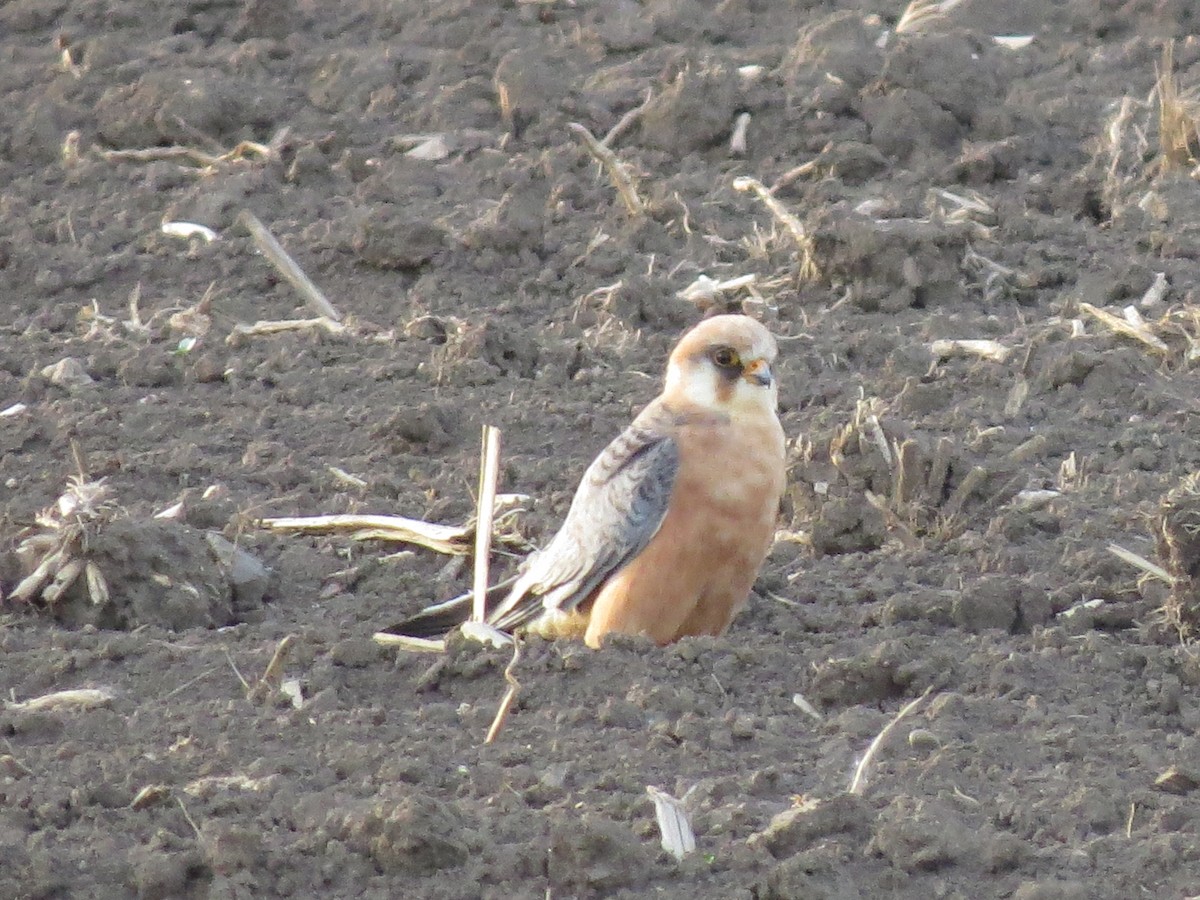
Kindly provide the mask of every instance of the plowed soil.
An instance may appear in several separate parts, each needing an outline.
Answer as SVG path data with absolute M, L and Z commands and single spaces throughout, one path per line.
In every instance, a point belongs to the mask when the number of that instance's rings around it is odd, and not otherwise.
M 1200 665 L 1163 613 L 1169 585 L 1109 552 L 1110 542 L 1167 566 L 1156 532 L 1161 499 L 1199 466 L 1200 201 L 1193 131 L 1164 152 L 1155 82 L 1170 40 L 1184 109 L 1200 75 L 1197 9 L 1187 0 L 967 0 L 947 15 L 900 23 L 902 3 L 879 0 L 507 0 L 188 0 L 12 0 L 0 9 L 0 663 L 0 897 L 143 897 L 1182 898 L 1200 893 Z M 777 332 L 790 473 L 778 540 L 748 606 L 726 636 L 661 648 L 626 638 L 599 650 L 529 640 L 515 671 L 520 697 L 495 743 L 484 745 L 510 654 L 455 640 L 443 657 L 379 648 L 371 633 L 470 584 L 470 558 L 334 535 L 272 533 L 263 517 L 362 512 L 461 524 L 473 513 L 480 424 L 503 429 L 502 490 L 530 497 L 508 530 L 537 545 L 554 532 L 584 466 L 656 392 L 669 346 L 708 307 L 755 314 Z M 14 552 L 75 475 L 109 489 L 99 510 L 56 514 L 108 591 L 79 577 L 55 599 L 11 597 L 30 565 Z M 261 253 L 238 217 L 257 215 L 343 315 L 343 326 L 247 334 L 246 325 L 315 315 Z M 678 862 L 662 849 L 648 785 L 685 799 L 698 848 Z M 635 110 L 608 142 L 642 199 L 631 211 L 570 123 L 603 137 Z M 270 568 L 269 580 L 231 578 L 214 531 Z M 77 687 L 109 692 L 93 707 L 21 704 Z M 288 634 L 280 678 L 248 697 Z M 179 221 L 208 227 L 214 240 L 161 228 Z M 687 294 L 700 276 L 742 285 Z M 883 732 L 852 794 L 856 765 Z

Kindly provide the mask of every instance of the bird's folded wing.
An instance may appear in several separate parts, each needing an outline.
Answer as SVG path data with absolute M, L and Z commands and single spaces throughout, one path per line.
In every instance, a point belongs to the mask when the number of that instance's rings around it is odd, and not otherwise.
M 441 637 L 451 630 L 469 619 L 473 608 L 473 590 L 430 606 L 392 626 L 382 629 L 383 633 L 422 638 L 434 638 Z M 510 578 L 487 588 L 485 608 L 493 608 L 507 596 L 516 579 Z
M 658 531 L 666 515 L 679 464 L 679 452 L 674 436 L 673 417 L 664 408 L 651 406 L 593 461 L 580 483 L 564 523 L 549 545 L 528 558 L 508 598 L 488 617 L 492 624 L 507 631 L 519 627 L 547 611 L 570 611 L 592 594 L 602 583 L 641 553 Z

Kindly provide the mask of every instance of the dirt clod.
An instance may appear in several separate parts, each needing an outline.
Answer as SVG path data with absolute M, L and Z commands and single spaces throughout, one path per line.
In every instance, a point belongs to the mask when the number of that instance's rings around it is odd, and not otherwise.
M 565 889 L 584 890 L 594 896 L 605 896 L 617 890 L 633 888 L 645 882 L 652 873 L 653 861 L 647 849 L 634 835 L 627 824 L 596 817 L 585 817 L 571 825 L 557 828 L 551 838 L 548 869 L 551 882 Z
M 374 799 L 359 802 L 349 809 L 336 809 L 330 813 L 325 826 L 332 836 L 369 858 L 385 873 L 406 873 L 412 875 L 426 875 L 459 866 L 466 861 L 469 851 L 467 842 L 468 830 L 458 816 L 444 804 L 426 795 L 410 794 L 406 796 Z

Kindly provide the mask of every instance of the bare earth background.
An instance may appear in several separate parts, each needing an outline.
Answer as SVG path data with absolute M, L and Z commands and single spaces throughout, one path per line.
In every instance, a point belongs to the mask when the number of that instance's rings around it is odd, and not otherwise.
M 0 584 L 8 594 L 23 574 L 11 550 L 77 471 L 71 441 L 118 505 L 86 551 L 109 581 L 110 603 L 93 607 L 80 582 L 55 605 L 5 603 L 0 617 L 0 896 L 20 897 L 1180 898 L 1200 893 L 1199 665 L 1158 616 L 1165 588 L 1105 550 L 1110 540 L 1155 559 L 1151 520 L 1163 495 L 1200 464 L 1197 373 L 1187 357 L 1197 333 L 1200 192 L 1188 169 L 1159 167 L 1154 71 L 1169 37 L 1181 85 L 1200 85 L 1196 6 L 1185 0 L 968 0 L 950 15 L 895 34 L 901 4 L 881 0 L 557 1 L 11 0 L 0 9 L 0 409 L 27 407 L 0 420 Z M 502 692 L 507 653 L 455 645 L 443 660 L 376 648 L 372 631 L 469 583 L 469 567 L 428 551 L 264 531 L 259 516 L 363 511 L 462 523 L 471 513 L 481 422 L 504 429 L 503 489 L 532 497 L 516 527 L 535 544 L 551 534 L 586 463 L 656 391 L 666 350 L 700 312 L 677 294 L 700 276 L 757 279 L 719 299 L 760 316 L 781 336 L 782 417 L 792 445 L 784 530 L 747 609 L 726 637 L 662 649 L 624 639 L 599 652 L 531 641 L 518 668 L 521 699 L 495 745 L 481 743 Z M 230 338 L 235 325 L 311 315 L 234 221 L 243 208 L 260 217 L 348 318 L 349 330 Z M 603 134 L 650 94 L 649 104 L 611 144 L 637 181 L 648 212 L 634 219 L 567 123 Z M 221 530 L 273 569 L 267 597 L 234 595 L 200 535 Z M 688 799 L 699 850 L 678 864 L 660 850 L 648 784 Z M 305 703 L 248 700 L 233 667 L 253 684 L 286 634 L 298 636 L 282 675 L 299 681 Z M 1136 305 L 1164 274 L 1166 297 L 1139 307 L 1162 347 L 1116 335 L 1087 310 Z M 807 227 L 817 274 L 803 271 L 796 238 L 756 195 L 732 187 L 741 175 L 757 177 Z M 33 710 L 12 703 L 82 686 L 115 692 L 102 708 Z M 857 759 L 903 705 L 930 693 L 885 739 L 859 796 L 846 794 Z M 104 156 L 103 151 L 185 146 L 217 158 L 246 139 L 271 146 L 219 159 Z M 1002 360 L 931 353 L 936 339 L 993 339 L 1011 351 Z M 214 243 L 162 234 L 163 220 L 200 222 L 220 234 Z M 186 492 L 184 522 L 148 521 Z M 738 114 L 749 113 L 744 156 L 729 151 Z M 1030 45 L 1006 49 L 994 35 L 1034 35 Z

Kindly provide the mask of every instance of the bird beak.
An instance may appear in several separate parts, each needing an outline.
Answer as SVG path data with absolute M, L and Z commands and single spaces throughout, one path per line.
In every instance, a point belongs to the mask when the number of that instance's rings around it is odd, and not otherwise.
M 769 386 L 772 382 L 772 374 L 769 365 L 765 359 L 757 359 L 746 365 L 742 374 L 743 379 L 753 384 L 761 386 Z

